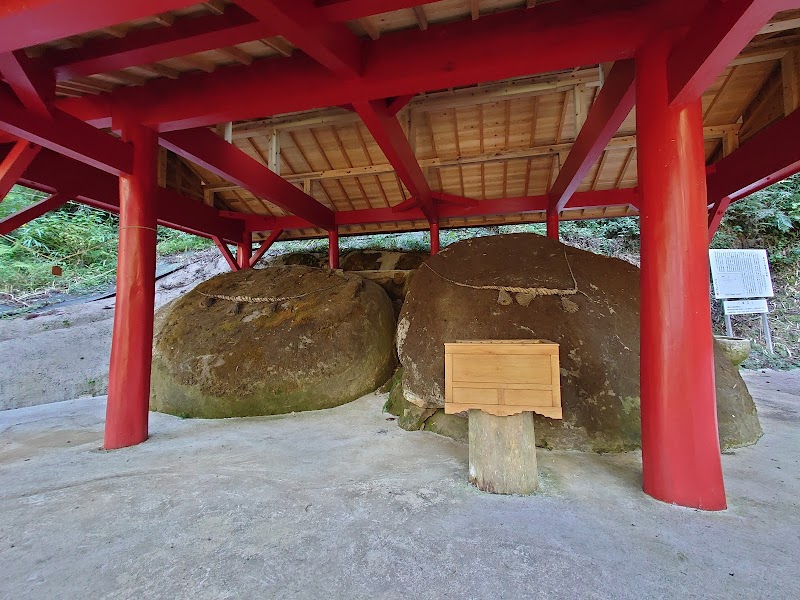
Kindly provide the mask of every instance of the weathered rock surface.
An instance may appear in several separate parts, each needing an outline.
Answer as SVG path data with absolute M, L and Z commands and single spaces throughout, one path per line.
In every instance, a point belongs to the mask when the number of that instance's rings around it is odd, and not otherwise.
M 206 281 L 159 313 L 154 349 L 151 406 L 153 410 L 191 417 L 217 418 L 277 414 L 334 407 L 353 400 L 379 387 L 391 376 L 396 360 L 393 346 L 395 321 L 390 300 L 379 286 L 356 275 L 299 266 L 284 266 L 222 274 Z
M 411 284 L 398 324 L 397 339 L 398 354 L 404 369 L 401 387 L 394 390 L 394 411 L 407 413 L 406 420 L 413 429 L 428 428 L 427 421 L 443 419 L 437 410 L 444 405 L 444 343 L 465 339 L 548 339 L 560 344 L 563 421 L 536 416 L 537 443 L 545 447 L 602 451 L 619 451 L 638 447 L 641 442 L 639 384 L 639 269 L 626 262 L 589 253 L 531 233 L 469 239 L 447 247 L 418 270 Z M 722 447 L 733 447 L 753 443 L 762 435 L 754 403 L 738 371 L 716 346 L 715 350 L 718 414 Z M 484 285 L 560 291 L 561 295 L 542 295 L 501 292 L 495 289 L 474 289 Z M 418 414 L 407 403 L 426 410 Z
M 339 264 L 342 270 L 347 271 L 362 272 L 364 278 L 373 281 L 384 288 L 392 302 L 396 317 L 398 316 L 414 272 L 428 257 L 428 253 L 417 251 L 393 251 L 357 250 L 344 254 Z M 298 265 L 326 268 L 328 263 L 327 254 L 307 252 L 299 252 L 277 256 L 269 264 L 273 266 Z
M 321 268 L 326 268 L 328 265 L 328 258 L 327 254 L 312 252 L 296 252 L 279 255 L 269 261 L 269 266 L 303 266 Z
M 402 251 L 357 250 L 346 254 L 342 259 L 340 265 L 342 269 L 347 271 L 390 270 L 415 270 L 429 257 L 428 253 L 420 251 Z

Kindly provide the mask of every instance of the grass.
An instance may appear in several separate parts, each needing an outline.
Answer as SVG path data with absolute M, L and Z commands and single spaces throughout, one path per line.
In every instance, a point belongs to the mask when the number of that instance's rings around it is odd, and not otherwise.
M 95 210 L 85 206 L 70 202 L 60 209 L 49 213 L 0 238 L 0 300 L 26 302 L 56 292 L 82 294 L 106 287 L 115 279 L 118 239 L 118 218 L 114 215 Z M 159 226 L 157 252 L 163 257 L 183 252 L 207 248 L 211 243 L 201 238 Z M 34 203 L 45 196 L 17 185 L 0 205 L 0 219 Z M 57 266 L 62 268 L 62 275 L 55 276 L 52 269 Z

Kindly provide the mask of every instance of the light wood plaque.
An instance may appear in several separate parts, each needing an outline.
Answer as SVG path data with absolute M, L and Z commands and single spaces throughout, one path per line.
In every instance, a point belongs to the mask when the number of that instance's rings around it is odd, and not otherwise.
M 530 411 L 555 419 L 562 419 L 560 387 L 559 345 L 545 340 L 478 340 L 445 343 L 445 413 L 450 414 L 476 409 L 498 416 L 508 416 Z

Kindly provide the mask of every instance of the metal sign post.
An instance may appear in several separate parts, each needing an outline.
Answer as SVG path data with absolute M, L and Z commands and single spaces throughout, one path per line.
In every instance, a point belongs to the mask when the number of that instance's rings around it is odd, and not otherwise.
M 769 327 L 767 297 L 774 297 L 774 293 L 766 250 L 710 250 L 710 262 L 715 299 L 723 300 L 723 305 L 727 336 L 733 337 L 731 315 L 746 314 L 761 314 L 766 344 L 770 355 L 774 352 L 771 332 Z

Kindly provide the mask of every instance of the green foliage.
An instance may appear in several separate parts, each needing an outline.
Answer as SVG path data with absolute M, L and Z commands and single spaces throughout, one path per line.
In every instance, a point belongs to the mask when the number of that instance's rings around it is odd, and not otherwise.
M 0 290 L 16 295 L 43 289 L 77 292 L 87 292 L 107 285 L 115 278 L 118 235 L 118 218 L 114 215 L 71 202 L 59 209 L 48 213 L 39 218 L 0 238 Z M 206 239 L 159 227 L 158 252 L 163 255 L 208 247 Z M 0 219 L 43 199 L 43 195 L 28 189 L 16 186 L 0 205 Z M 54 276 L 51 271 L 53 266 L 61 266 L 63 276 Z
M 158 232 L 157 253 L 162 256 L 169 256 L 190 251 L 195 251 L 207 249 L 213 245 L 211 241 L 197 236 L 168 228 L 163 227 L 159 227 Z
M 713 248 L 767 248 L 771 265 L 774 271 L 796 268 L 800 259 L 800 174 L 752 195 L 731 205 L 724 216 L 719 230 L 712 243 Z

